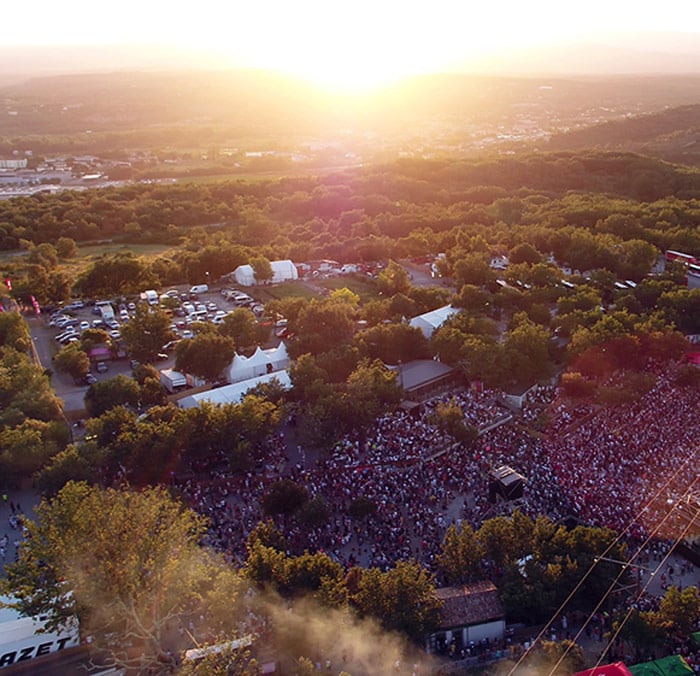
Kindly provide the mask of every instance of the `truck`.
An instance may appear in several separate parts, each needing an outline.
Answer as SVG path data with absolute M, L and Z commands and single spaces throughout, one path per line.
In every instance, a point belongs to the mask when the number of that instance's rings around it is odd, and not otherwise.
M 12 607 L 0 607 L 0 668 L 16 664 L 79 645 L 79 630 L 77 620 L 71 620 L 51 631 L 45 631 L 45 621 L 39 618 L 25 617 Z M 0 603 L 11 603 L 14 599 L 5 596 L 0 598 Z
M 187 387 L 187 380 L 185 375 L 172 369 L 163 369 L 160 373 L 160 382 L 163 387 L 171 393 L 174 393 L 182 388 Z
M 99 301 L 95 303 L 95 307 L 99 312 L 103 320 L 115 319 L 115 313 L 113 307 L 109 301 Z
M 150 290 L 146 290 L 140 294 L 141 299 L 146 301 L 150 305 L 157 305 L 159 301 L 159 297 L 157 291 L 152 289 L 148 289 Z

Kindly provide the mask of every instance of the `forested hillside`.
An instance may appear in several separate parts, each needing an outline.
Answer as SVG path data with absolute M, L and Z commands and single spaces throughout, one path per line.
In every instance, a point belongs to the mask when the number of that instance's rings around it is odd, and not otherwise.
M 521 243 L 529 243 L 543 255 L 554 253 L 558 260 L 580 270 L 602 267 L 621 273 L 617 246 L 625 240 L 641 240 L 660 250 L 672 248 L 700 254 L 700 172 L 633 154 L 589 152 L 552 154 L 483 161 L 405 160 L 382 166 L 363 167 L 326 176 L 253 182 L 231 181 L 210 184 L 136 185 L 105 189 L 33 195 L 0 202 L 0 249 L 30 248 L 29 262 L 43 264 L 39 244 L 56 244 L 61 237 L 81 243 L 99 240 L 180 245 L 186 237 L 191 244 L 181 249 L 188 261 L 181 276 L 196 278 L 206 270 L 214 276 L 225 274 L 256 251 L 270 258 L 290 258 L 300 261 L 316 258 L 332 258 L 342 262 L 380 260 L 400 256 L 420 256 L 454 249 L 478 234 L 493 252 L 504 252 Z M 15 263 L 7 262 L 5 272 L 13 271 Z
M 689 105 L 644 115 L 606 122 L 601 124 L 554 135 L 548 143 L 548 148 L 553 151 L 604 148 L 639 152 L 675 162 L 693 165 L 700 164 L 700 105 Z

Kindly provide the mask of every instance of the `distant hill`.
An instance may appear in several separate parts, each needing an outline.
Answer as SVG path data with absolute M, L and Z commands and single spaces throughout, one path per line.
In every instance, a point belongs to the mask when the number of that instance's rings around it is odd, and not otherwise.
M 700 166 L 700 105 L 687 105 L 649 114 L 630 117 L 556 135 L 551 138 L 548 145 L 548 150 L 577 150 L 585 148 L 596 148 L 614 150 L 626 150 L 650 155 L 675 162 Z

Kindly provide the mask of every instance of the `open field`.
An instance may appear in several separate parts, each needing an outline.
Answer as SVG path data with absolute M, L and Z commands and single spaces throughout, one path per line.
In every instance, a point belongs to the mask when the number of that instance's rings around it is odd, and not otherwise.
M 281 299 L 293 297 L 301 297 L 307 299 L 311 299 L 320 295 L 314 288 L 302 280 L 297 280 L 274 285 L 269 287 L 258 286 L 253 288 L 251 292 L 254 297 L 263 302 L 275 299 Z
M 329 289 L 330 291 L 345 288 L 360 296 L 361 301 L 365 301 L 379 298 L 379 294 L 376 285 L 373 280 L 360 278 L 355 276 L 342 276 L 325 279 L 315 282 L 320 286 Z
M 157 244 L 142 244 L 111 242 L 88 245 L 78 247 L 76 258 L 94 258 L 103 255 L 112 255 L 122 253 L 132 253 L 138 256 L 151 256 L 160 255 L 169 250 L 175 250 L 171 245 Z

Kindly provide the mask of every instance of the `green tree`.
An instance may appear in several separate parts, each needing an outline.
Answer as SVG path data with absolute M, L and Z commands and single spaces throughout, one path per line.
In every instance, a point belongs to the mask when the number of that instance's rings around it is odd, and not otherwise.
M 480 564 L 484 554 L 483 548 L 477 539 L 474 530 L 467 523 L 463 523 L 459 526 L 451 524 L 445 535 L 440 552 L 436 558 L 436 563 L 439 571 L 443 578 L 451 585 L 466 583 L 472 580 L 479 574 Z
M 89 387 L 85 395 L 85 406 L 90 416 L 96 417 L 114 407 L 123 405 L 135 408 L 140 400 L 140 389 L 136 381 L 120 373 L 116 377 L 94 383 Z
M 372 359 L 378 359 L 388 364 L 396 364 L 401 361 L 406 362 L 416 359 L 427 359 L 430 353 L 428 341 L 420 329 L 401 323 L 396 324 L 382 324 L 362 331 L 356 335 L 355 340 L 362 355 Z
M 7 347 L 0 350 L 0 426 L 17 426 L 30 417 L 46 421 L 56 420 L 61 417 L 61 408 L 46 374 L 41 366 L 33 363 L 26 354 Z
M 53 496 L 71 480 L 93 484 L 97 481 L 99 468 L 94 458 L 91 458 L 76 445 L 72 444 L 53 456 L 50 460 L 36 475 L 36 485 L 43 496 Z
M 281 479 L 271 484 L 264 495 L 262 501 L 263 509 L 265 513 L 269 515 L 280 514 L 291 514 L 295 512 L 307 502 L 308 498 L 308 492 L 306 488 L 289 479 Z
M 351 601 L 358 609 L 362 615 L 375 617 L 386 630 L 402 632 L 413 641 L 420 642 L 437 626 L 441 604 L 440 600 L 436 597 L 433 577 L 415 561 L 398 561 L 394 567 L 383 573 L 379 568 L 363 569 L 357 591 L 351 595 Z
M 152 362 L 165 344 L 173 339 L 174 335 L 170 327 L 171 321 L 167 314 L 158 308 L 149 305 L 145 303 L 139 303 L 136 308 L 133 318 L 121 328 L 121 337 L 130 353 L 137 360 L 143 362 Z
M 459 293 L 454 303 L 455 307 L 463 308 L 474 313 L 478 313 L 486 311 L 492 299 L 492 297 L 490 293 L 472 284 L 464 284 L 459 291 Z
M 184 373 L 190 373 L 207 381 L 212 382 L 219 378 L 225 368 L 232 363 L 235 353 L 235 345 L 232 338 L 214 333 L 209 332 L 197 335 L 193 339 L 180 341 L 176 347 L 176 355 L 175 368 Z
M 122 253 L 111 256 L 101 256 L 78 277 L 76 285 L 86 296 L 109 296 L 115 294 L 135 294 L 146 288 L 153 288 L 156 284 L 145 262 L 130 253 Z
M 295 333 L 295 342 L 290 346 L 296 356 L 308 352 L 315 355 L 329 350 L 342 344 L 350 342 L 353 334 L 354 324 L 354 310 L 350 304 L 340 302 L 315 299 L 300 311 L 296 324 Z
M 544 380 L 550 377 L 553 371 L 553 363 L 549 353 L 551 336 L 548 330 L 531 322 L 526 320 L 508 333 L 504 346 L 505 356 L 510 368 L 511 377 L 514 382 L 530 383 Z
M 74 616 L 79 619 L 81 630 L 94 637 L 93 647 L 107 651 L 116 665 L 135 671 L 160 670 L 173 662 L 167 651 L 173 640 L 172 628 L 178 621 L 191 622 L 195 635 L 201 628 L 214 626 L 232 632 L 234 615 L 230 611 L 237 588 L 237 577 L 198 544 L 206 528 L 202 518 L 173 500 L 161 489 L 149 489 L 137 493 L 100 489 L 70 482 L 51 501 L 43 500 L 37 511 L 37 521 L 27 523 L 31 535 L 22 549 L 19 561 L 7 568 L 8 577 L 3 582 L 3 592 L 15 595 L 16 607 L 25 615 L 49 615 L 49 627 L 57 626 Z M 217 613 L 219 594 L 227 594 L 228 617 Z
M 344 396 L 341 401 L 343 407 L 339 410 L 344 420 L 338 420 L 347 430 L 356 427 L 361 429 L 370 425 L 380 415 L 398 405 L 403 395 L 403 391 L 399 381 L 398 372 L 387 369 L 379 360 L 373 362 L 363 361 L 348 378 Z
M 259 256 L 251 259 L 250 264 L 254 271 L 256 283 L 261 284 L 267 283 L 271 281 L 273 277 L 273 270 L 270 262 L 265 256 Z
M 398 293 L 406 293 L 410 287 L 410 278 L 408 272 L 396 261 L 390 260 L 386 268 L 380 272 L 377 278 L 377 283 L 379 288 L 382 293 L 388 296 L 392 296 Z
M 222 335 L 227 336 L 233 339 L 235 346 L 242 348 L 248 347 L 256 344 L 257 338 L 258 323 L 254 314 L 249 308 L 237 308 L 226 315 L 223 322 L 219 327 L 219 331 Z
M 270 518 L 259 523 L 249 534 L 246 540 L 247 547 L 250 548 L 257 542 L 266 547 L 270 547 L 284 553 L 288 547 L 286 539 Z
M 54 364 L 57 370 L 63 372 L 68 373 L 74 380 L 78 381 L 84 378 L 88 373 L 90 366 L 90 361 L 88 356 L 76 342 L 65 346 L 54 356 Z
M 29 477 L 46 465 L 68 442 L 69 433 L 65 426 L 57 422 L 47 422 L 34 419 L 26 419 L 18 426 L 5 428 L 0 433 L 0 474 L 7 480 L 11 479 L 18 480 Z
M 670 631 L 679 634 L 687 639 L 695 629 L 700 618 L 700 593 L 696 586 L 689 586 L 681 591 L 677 586 L 671 585 L 666 592 L 662 600 L 658 613 L 661 623 Z
M 447 402 L 438 402 L 433 413 L 433 422 L 440 430 L 448 434 L 456 441 L 466 446 L 473 445 L 478 437 L 478 431 L 472 426 L 465 423 L 465 417 L 463 411 L 454 399 Z
M 11 312 L 0 312 L 0 345 L 11 348 L 19 352 L 25 353 L 29 350 L 31 343 L 31 335 L 28 326 L 19 313 Z
M 306 593 L 319 590 L 325 579 L 339 582 L 343 580 L 343 567 L 324 552 L 318 552 L 312 553 L 306 552 L 300 556 L 287 558 L 285 574 L 286 592 L 290 594 Z
M 510 251 L 508 256 L 511 263 L 516 264 L 522 263 L 535 264 L 541 262 L 542 256 L 536 248 L 530 244 L 525 242 L 514 246 Z
M 67 237 L 59 237 L 56 243 L 56 252 L 61 259 L 66 259 L 74 257 L 77 252 L 77 247 L 74 239 Z
M 456 261 L 453 267 L 453 276 L 457 287 L 460 288 L 466 284 L 480 287 L 485 286 L 495 280 L 495 273 L 489 266 L 489 259 L 487 255 L 479 253 L 471 253 L 465 255 Z

